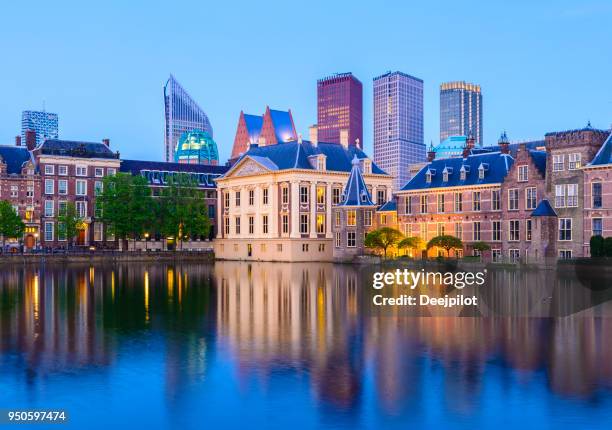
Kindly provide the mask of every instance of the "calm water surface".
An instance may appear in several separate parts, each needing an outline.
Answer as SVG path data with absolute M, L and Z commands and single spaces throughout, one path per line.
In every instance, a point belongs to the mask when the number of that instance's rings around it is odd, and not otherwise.
M 51 428 L 290 428 L 612 428 L 612 309 L 608 291 L 592 287 L 612 284 L 610 276 L 589 284 L 589 276 L 542 272 L 490 271 L 486 287 L 472 292 L 480 297 L 479 309 L 421 309 L 418 316 L 407 316 L 394 311 L 377 314 L 371 310 L 371 272 L 353 267 L 324 264 L 241 263 L 219 262 L 215 264 L 136 264 L 111 266 L 21 267 L 0 269 L 0 408 L 29 409 L 67 409 L 71 423 Z M 436 291 L 436 295 L 455 294 L 452 290 Z

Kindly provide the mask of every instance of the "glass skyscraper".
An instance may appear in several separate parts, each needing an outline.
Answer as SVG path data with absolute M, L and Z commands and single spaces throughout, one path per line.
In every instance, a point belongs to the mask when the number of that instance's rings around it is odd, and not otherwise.
M 482 144 L 482 97 L 480 85 L 459 81 L 457 82 L 450 82 L 441 84 L 440 89 L 440 141 L 443 141 L 452 136 L 469 136 L 471 133 L 478 144 Z
M 356 139 L 359 139 L 361 148 L 363 144 L 363 94 L 362 83 L 350 73 L 343 73 L 330 76 L 317 81 L 317 115 L 318 139 L 323 142 L 340 143 L 340 130 L 347 129 L 348 133 L 349 144 L 355 144 Z
M 196 130 L 206 132 L 212 140 L 213 132 L 212 127 L 208 118 L 205 113 L 176 80 L 171 74 L 164 87 L 165 123 L 164 157 L 166 162 L 172 162 L 175 158 L 175 150 L 178 140 L 184 133 Z
M 21 131 L 22 141 L 26 142 L 25 133 L 28 130 L 32 130 L 36 132 L 36 146 L 40 146 L 46 139 L 59 139 L 58 128 L 58 114 L 41 111 L 22 111 L 22 124 Z
M 426 150 L 424 142 L 423 119 L 423 80 L 397 71 L 388 73 L 374 78 L 373 86 L 374 110 L 374 162 L 394 178 L 393 191 L 399 190 L 410 178 L 409 165 L 426 162 Z

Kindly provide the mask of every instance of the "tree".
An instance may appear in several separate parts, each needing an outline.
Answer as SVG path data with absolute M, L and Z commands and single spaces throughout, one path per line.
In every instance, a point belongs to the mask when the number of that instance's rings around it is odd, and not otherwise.
M 100 213 L 100 218 L 108 226 L 108 231 L 124 241 L 125 246 L 129 237 L 134 239 L 145 232 L 147 228 L 152 225 L 155 214 L 151 192 L 146 179 L 142 175 L 134 176 L 124 173 L 117 173 L 116 175 L 106 176 L 103 180 L 102 190 L 96 199 L 97 209 Z
M 604 240 L 604 244 L 605 256 L 608 257 L 612 257 L 612 237 L 606 237 Z
M 427 249 L 434 247 L 439 247 L 445 249 L 447 253 L 447 257 L 450 257 L 450 249 L 462 249 L 463 245 L 462 241 L 458 238 L 454 236 L 448 235 L 440 235 L 442 236 L 437 236 L 431 239 L 427 244 Z
M 69 245 L 72 246 L 74 238 L 76 237 L 78 232 L 83 226 L 83 219 L 78 215 L 75 204 L 72 202 L 67 202 L 64 208 L 60 208 L 58 212 L 58 237 L 65 237 L 68 241 Z
M 396 229 L 388 227 L 384 227 L 377 230 L 372 231 L 367 234 L 364 241 L 364 246 L 368 248 L 379 249 L 383 250 L 384 259 L 387 255 L 387 249 L 392 246 L 398 243 L 402 237 L 401 232 Z
M 168 178 L 168 186 L 163 190 L 159 203 L 159 220 L 160 230 L 163 234 L 177 238 L 181 245 L 183 238 L 187 237 L 208 236 L 210 228 L 210 222 L 207 212 L 207 206 L 202 191 L 198 189 L 198 184 L 196 180 L 189 175 L 181 173 Z
M 596 258 L 604 257 L 606 253 L 605 250 L 605 242 L 604 238 L 600 235 L 596 235 L 591 237 L 590 242 L 590 249 L 591 257 Z
M 16 239 L 22 236 L 25 229 L 25 225 L 11 204 L 5 200 L 0 200 L 0 233 L 2 236 L 2 248 L 4 249 L 6 238 L 14 238 Z
M 491 246 L 487 243 L 483 241 L 479 241 L 472 244 L 472 248 L 476 251 L 478 251 L 482 252 L 487 251 L 491 249 Z
M 416 251 L 419 250 L 424 249 L 425 245 L 422 239 L 418 237 L 407 237 L 402 240 L 397 244 L 398 248 L 407 248 L 412 249 Z

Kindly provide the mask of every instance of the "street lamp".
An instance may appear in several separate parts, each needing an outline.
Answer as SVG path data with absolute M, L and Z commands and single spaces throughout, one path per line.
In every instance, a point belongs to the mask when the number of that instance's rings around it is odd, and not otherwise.
M 38 239 L 39 235 L 37 232 L 34 234 L 35 240 L 35 245 L 34 250 L 37 250 L 38 246 Z
M 147 232 L 146 231 L 144 235 L 145 239 L 145 249 L 146 253 L 148 251 L 148 247 L 149 233 Z

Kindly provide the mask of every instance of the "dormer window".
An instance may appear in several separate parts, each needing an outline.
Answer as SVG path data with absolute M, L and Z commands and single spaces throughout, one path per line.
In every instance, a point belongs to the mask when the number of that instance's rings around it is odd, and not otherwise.
M 488 169 L 488 164 L 486 163 L 481 163 L 478 169 L 479 173 L 479 179 L 484 179 L 485 173 Z
M 361 202 L 365 203 L 366 201 L 367 203 L 367 195 L 365 191 L 362 191 L 361 194 Z
M 316 154 L 318 155 L 313 155 L 309 157 L 309 160 L 312 167 L 317 170 L 321 171 L 325 171 L 326 169 L 326 156 L 323 154 Z
M 443 182 L 448 182 L 449 178 L 449 175 L 453 173 L 452 172 L 453 169 L 449 167 L 445 167 L 445 168 L 443 171 Z
M 434 170 L 436 169 L 428 169 L 426 173 L 426 181 L 427 183 L 431 183 L 432 181 L 432 177 L 435 176 L 436 171 Z
M 361 160 L 362 162 L 362 170 L 363 174 L 371 174 L 372 172 L 372 163 L 370 159 L 365 158 Z
M 467 177 L 467 173 L 469 172 L 469 167 L 464 165 L 463 165 L 460 170 L 460 179 L 461 181 L 465 181 Z

